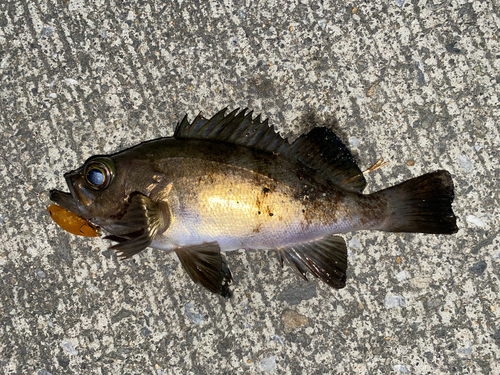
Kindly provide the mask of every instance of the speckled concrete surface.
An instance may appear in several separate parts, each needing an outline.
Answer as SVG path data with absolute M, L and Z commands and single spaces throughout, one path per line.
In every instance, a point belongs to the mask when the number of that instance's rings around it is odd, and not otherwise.
M 379 1 L 346 4 L 341 1 L 167 1 L 3 0 L 0 4 L 0 284 L 0 374 L 317 374 L 340 373 L 379 374 L 500 374 L 499 232 L 500 6 L 498 1 Z M 234 275 L 234 297 L 228 301 L 194 286 L 173 255 L 149 249 L 127 262 L 118 261 L 105 240 L 74 237 L 57 227 L 46 214 L 46 190 L 53 188 L 66 189 L 62 174 L 78 166 L 92 154 L 114 152 L 148 139 L 171 135 L 175 124 L 186 112 L 192 119 L 200 110 L 209 116 L 222 107 L 248 107 L 270 119 L 284 134 L 293 138 L 314 126 L 310 117 L 331 124 L 334 117 L 364 169 L 382 157 L 391 164 L 367 176 L 369 192 L 441 167 L 451 172 L 456 185 L 455 209 L 460 229 L 456 235 L 444 236 L 357 232 L 345 236 L 350 248 L 348 287 L 337 292 L 316 281 L 305 283 L 288 268 L 281 270 L 272 252 L 236 252 L 226 255 Z

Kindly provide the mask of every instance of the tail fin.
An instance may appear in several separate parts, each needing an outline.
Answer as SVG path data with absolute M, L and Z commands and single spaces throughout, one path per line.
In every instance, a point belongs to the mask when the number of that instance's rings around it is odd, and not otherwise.
M 391 232 L 407 232 L 441 234 L 451 234 L 457 232 L 456 218 L 451 207 L 454 197 L 454 186 L 449 171 L 439 170 L 407 181 L 376 193 L 374 195 L 387 202 L 387 217 L 378 229 Z

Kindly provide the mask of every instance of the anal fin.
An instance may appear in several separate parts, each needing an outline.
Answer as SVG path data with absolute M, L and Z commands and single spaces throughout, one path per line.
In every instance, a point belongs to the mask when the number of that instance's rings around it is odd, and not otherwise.
M 338 236 L 329 236 L 318 240 L 294 244 L 283 247 L 277 249 L 280 262 L 282 267 L 284 258 L 298 273 L 301 277 L 307 280 L 307 270 L 321 280 L 332 287 L 338 289 L 345 287 L 347 266 L 347 249 L 346 244 L 343 238 Z
M 182 247 L 175 250 L 176 253 L 184 268 L 194 282 L 200 284 L 211 292 L 219 294 L 226 298 L 231 296 L 228 283 L 232 281 L 232 277 L 227 265 L 222 257 L 218 243 L 214 241 L 209 243 L 204 243 L 197 245 Z

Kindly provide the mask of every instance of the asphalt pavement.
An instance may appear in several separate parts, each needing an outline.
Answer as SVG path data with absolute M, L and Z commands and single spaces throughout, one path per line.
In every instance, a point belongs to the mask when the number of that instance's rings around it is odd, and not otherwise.
M 341 374 L 500 374 L 500 225 L 500 124 L 500 6 L 498 1 L 411 1 L 405 0 L 357 2 L 301 0 L 283 1 L 169 1 L 1 0 L 0 5 L 0 374 Z M 67 190 L 63 174 L 82 165 L 89 156 L 115 152 L 153 138 L 169 136 L 186 113 L 191 120 L 201 111 L 207 118 L 222 108 L 248 108 L 268 119 L 290 141 L 318 125 L 335 128 L 358 158 L 360 168 L 367 169 L 381 157 L 390 164 L 366 175 L 369 193 L 436 169 L 448 169 L 455 183 L 455 210 L 459 232 L 453 235 L 400 234 L 362 231 L 343 235 L 349 246 L 348 286 L 337 291 L 316 280 L 303 281 L 288 267 L 281 269 L 273 251 L 236 251 L 225 255 L 234 276 L 232 299 L 225 299 L 194 285 L 173 254 L 149 249 L 127 261 L 119 261 L 105 239 L 76 237 L 60 229 L 48 216 L 48 189 Z

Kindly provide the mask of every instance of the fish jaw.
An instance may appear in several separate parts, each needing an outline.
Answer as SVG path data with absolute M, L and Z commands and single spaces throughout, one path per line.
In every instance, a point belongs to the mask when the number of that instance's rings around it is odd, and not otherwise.
M 50 190 L 50 198 L 53 202 L 67 210 L 78 215 L 78 216 L 82 216 L 80 209 L 77 206 L 73 197 L 70 193 L 63 192 L 58 190 Z
M 55 203 L 59 205 L 67 210 L 87 219 L 88 219 L 88 210 L 84 208 L 86 206 L 80 202 L 88 202 L 89 204 L 92 202 L 91 197 L 89 197 L 84 194 L 77 194 L 75 186 L 79 187 L 78 191 L 82 191 L 81 185 L 83 181 L 79 181 L 76 177 L 79 172 L 79 170 L 71 172 L 65 174 L 65 179 L 70 192 L 68 193 L 57 190 L 50 190 L 50 199 Z M 81 199 L 86 198 L 88 199 Z

